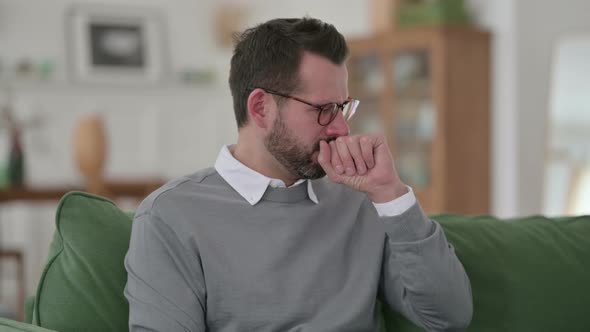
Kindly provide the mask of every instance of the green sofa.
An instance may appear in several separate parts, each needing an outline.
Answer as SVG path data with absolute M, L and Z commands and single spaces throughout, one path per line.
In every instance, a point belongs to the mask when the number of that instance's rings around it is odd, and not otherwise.
M 590 216 L 548 219 L 543 217 L 533 217 L 510 220 L 501 220 L 488 216 L 473 217 L 450 215 L 431 216 L 442 225 L 449 240 L 453 245 L 471 280 L 474 304 L 474 316 L 468 331 L 590 331 Z M 123 261 L 128 245 L 132 220 L 130 214 L 122 211 L 107 199 L 80 192 L 72 192 L 63 197 L 57 209 L 56 230 L 47 262 L 34 297 L 27 301 L 27 323 L 0 319 L 0 331 L 102 331 L 127 331 L 128 305 L 123 295 L 126 276 Z M 383 331 L 422 331 L 382 305 Z

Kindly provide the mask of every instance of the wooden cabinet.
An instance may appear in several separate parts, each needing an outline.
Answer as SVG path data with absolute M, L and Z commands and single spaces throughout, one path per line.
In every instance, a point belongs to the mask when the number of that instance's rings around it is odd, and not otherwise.
M 489 136 L 491 120 L 489 112 L 490 104 L 490 35 L 467 25 L 448 27 L 426 27 L 414 28 L 376 35 L 370 38 L 350 40 L 351 57 L 348 63 L 349 71 L 349 88 L 351 96 L 361 101 L 357 114 L 351 121 L 351 133 L 365 133 L 380 129 L 384 131 L 390 144 L 397 168 L 403 181 L 413 187 L 424 209 L 429 213 L 483 214 L 489 212 L 490 182 Z

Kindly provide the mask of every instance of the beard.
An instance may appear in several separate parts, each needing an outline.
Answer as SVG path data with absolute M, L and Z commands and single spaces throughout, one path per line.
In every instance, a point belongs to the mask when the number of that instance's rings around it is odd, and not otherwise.
M 279 112 L 279 115 L 274 122 L 271 130 L 264 143 L 266 148 L 273 156 L 280 163 L 292 174 L 296 175 L 300 179 L 307 179 L 312 180 L 324 177 L 326 174 L 322 167 L 318 163 L 313 161 L 312 156 L 315 152 L 319 152 L 320 146 L 320 139 L 310 147 L 300 143 L 287 127 L 283 121 Z

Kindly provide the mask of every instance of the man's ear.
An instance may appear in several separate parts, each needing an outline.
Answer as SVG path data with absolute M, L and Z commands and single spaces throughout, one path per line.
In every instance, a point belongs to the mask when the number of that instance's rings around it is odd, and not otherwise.
M 267 102 L 266 93 L 261 89 L 254 89 L 250 94 L 247 101 L 247 107 L 249 119 L 251 121 L 261 128 L 267 128 L 271 126 L 272 122 L 272 115 L 270 111 L 270 106 Z

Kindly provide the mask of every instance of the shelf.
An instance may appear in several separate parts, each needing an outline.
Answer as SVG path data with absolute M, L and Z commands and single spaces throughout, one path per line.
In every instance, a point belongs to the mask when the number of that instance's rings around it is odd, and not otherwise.
M 209 84 L 198 84 L 192 85 L 176 83 L 172 82 L 149 85 L 105 84 L 77 83 L 62 81 L 46 81 L 36 80 L 8 81 L 4 80 L 0 82 L 0 91 L 5 94 L 6 91 L 19 92 L 50 93 L 57 93 L 74 94 L 85 93 L 97 95 L 106 94 L 119 94 L 126 95 L 130 94 L 155 95 L 197 95 L 217 93 L 228 90 L 225 86 L 219 85 L 217 83 Z
M 59 200 L 67 193 L 71 191 L 84 191 L 84 188 L 78 187 L 72 187 L 66 186 L 64 187 L 50 187 L 46 188 L 20 187 L 10 188 L 6 190 L 0 190 L 0 202 L 29 201 L 37 202 L 44 201 L 54 201 Z M 165 183 L 163 180 L 155 179 L 150 179 L 143 181 L 109 181 L 105 183 L 105 187 L 108 192 L 107 198 L 114 199 L 125 197 L 140 199 L 144 198 L 150 193 Z
M 399 99 L 416 99 L 420 100 L 425 99 L 432 99 L 431 84 L 431 80 L 427 78 L 421 79 L 415 79 L 409 82 L 406 86 L 395 85 L 395 97 Z
M 419 27 L 387 31 L 365 38 L 350 40 L 351 58 L 349 65 L 351 94 L 363 103 L 363 99 L 374 101 L 369 109 L 378 111 L 399 173 L 414 188 L 422 206 L 429 213 L 448 213 L 471 214 L 487 213 L 489 206 L 489 93 L 490 34 L 470 26 L 455 27 L 445 26 Z

